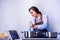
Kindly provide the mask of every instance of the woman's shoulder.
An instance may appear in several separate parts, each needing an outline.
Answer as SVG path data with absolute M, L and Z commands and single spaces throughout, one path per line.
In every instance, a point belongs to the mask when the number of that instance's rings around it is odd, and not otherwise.
M 49 16 L 46 14 L 42 14 L 42 16 Z
M 42 15 L 43 19 L 49 18 L 48 17 L 48 15 L 46 14 L 44 14 Z

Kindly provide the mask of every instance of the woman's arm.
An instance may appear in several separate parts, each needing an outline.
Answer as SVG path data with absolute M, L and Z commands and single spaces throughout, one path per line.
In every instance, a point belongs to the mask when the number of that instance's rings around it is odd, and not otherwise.
M 48 22 L 48 16 L 47 15 L 43 15 L 43 24 L 39 25 L 35 25 L 34 28 L 40 29 L 44 29 L 47 28 Z

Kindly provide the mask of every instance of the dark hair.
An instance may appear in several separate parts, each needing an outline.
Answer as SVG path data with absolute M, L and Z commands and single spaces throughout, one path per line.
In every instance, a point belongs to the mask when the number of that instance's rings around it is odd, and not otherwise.
M 31 9 L 35 11 L 37 14 L 41 14 L 42 16 L 42 14 L 37 7 L 33 6 L 29 9 L 30 12 Z

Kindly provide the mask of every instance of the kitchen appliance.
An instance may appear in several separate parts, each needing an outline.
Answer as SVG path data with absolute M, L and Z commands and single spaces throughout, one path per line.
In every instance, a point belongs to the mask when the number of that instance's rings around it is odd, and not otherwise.
M 49 38 L 57 38 L 57 32 L 48 32 L 49 34 Z
M 36 38 L 37 36 L 36 32 L 34 31 L 25 31 L 21 33 L 24 33 L 24 37 L 27 38 Z
M 39 31 L 35 32 L 37 31 L 25 31 L 23 32 L 24 34 L 25 39 L 26 38 L 57 38 L 57 32 L 41 32 L 39 35 L 43 35 L 39 37 L 38 36 L 38 32 L 39 34 Z

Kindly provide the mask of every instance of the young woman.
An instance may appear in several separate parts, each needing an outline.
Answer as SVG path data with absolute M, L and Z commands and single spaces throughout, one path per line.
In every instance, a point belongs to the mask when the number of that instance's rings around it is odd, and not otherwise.
M 31 19 L 31 22 L 29 24 L 30 29 L 28 30 L 32 31 L 36 31 L 47 32 L 48 30 L 47 31 L 48 27 L 48 18 L 46 14 L 42 14 L 37 7 L 33 6 L 29 9 L 29 11 L 32 17 L 34 17 L 32 21 Z

